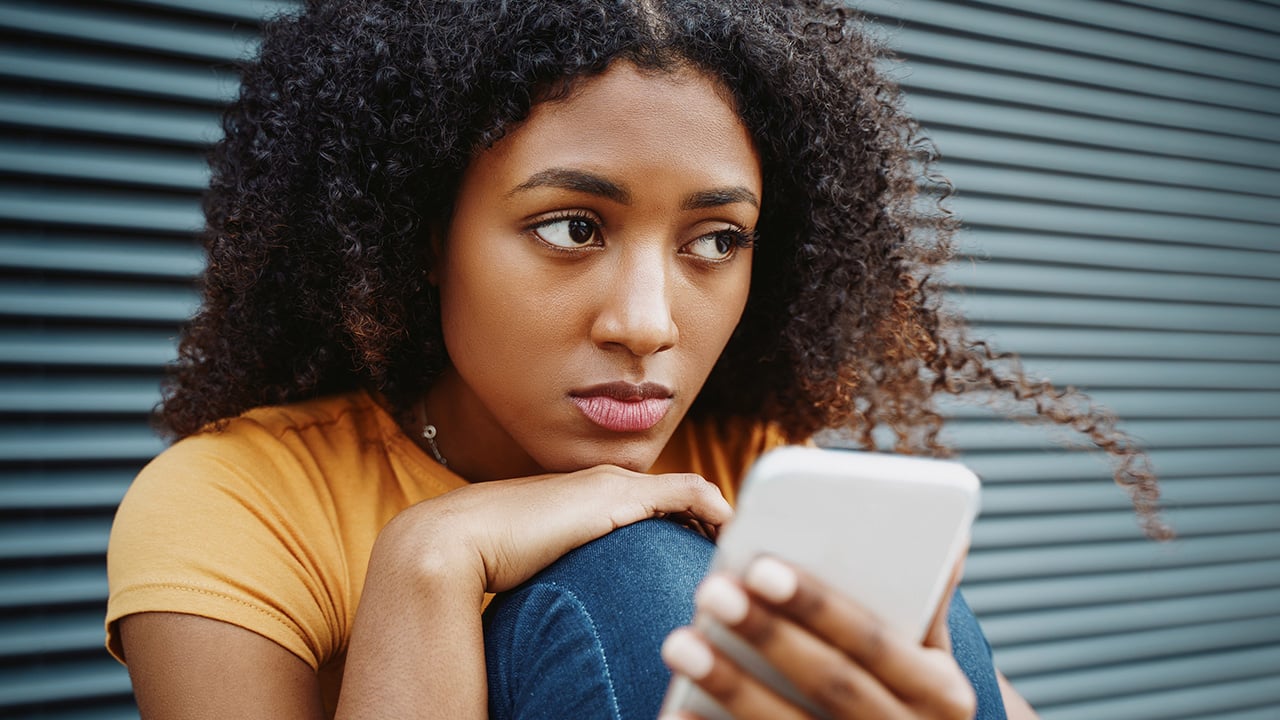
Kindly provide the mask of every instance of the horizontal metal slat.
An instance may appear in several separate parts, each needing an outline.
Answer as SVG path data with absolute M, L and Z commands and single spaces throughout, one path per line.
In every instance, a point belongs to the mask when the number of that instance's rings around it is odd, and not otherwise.
M 913 65 L 925 59 L 932 62 L 951 63 L 1001 72 L 1013 70 L 1020 74 L 1040 77 L 1054 82 L 1080 84 L 1133 93 L 1178 99 L 1280 115 L 1280 94 L 1260 93 L 1257 85 L 1140 65 L 1119 63 L 1113 59 L 1097 59 L 1057 50 L 1045 50 L 917 28 L 912 28 L 893 35 L 893 49 L 908 58 Z
M 1199 360 L 1253 362 L 1269 362 L 1280 357 L 1280 335 L 1263 335 L 1127 329 L 1055 327 L 1049 328 L 1012 325 L 982 326 L 974 331 L 974 337 L 990 340 L 996 347 L 1016 349 L 1020 353 L 1037 356 L 1149 358 L 1153 360 Z M 1280 330 L 1280 308 L 1273 312 L 1278 324 L 1271 331 Z
M 45 142 L 34 144 L 24 141 L 13 141 L 0 138 L 0 173 L 108 184 L 118 186 L 156 187 L 183 191 L 200 192 L 208 185 L 209 174 L 201 153 L 96 147 L 86 145 Z
M 1280 171 L 1223 163 L 1220 158 L 1213 162 L 1177 157 L 1167 157 L 1110 148 L 1106 149 L 1050 142 L 1043 138 L 1027 139 L 984 133 L 985 126 L 979 125 L 976 132 L 927 124 L 927 135 L 934 141 L 948 166 L 960 163 L 980 163 L 1119 180 L 1138 181 L 1156 187 L 1172 186 L 1274 197 L 1280 192 Z M 988 108 L 988 115 L 1001 113 Z
M 1156 185 L 1134 181 L 1060 174 L 1006 167 L 994 167 L 944 160 L 940 169 L 963 192 L 1056 203 L 1078 204 L 1084 206 L 1159 213 L 1164 216 L 1221 219 L 1275 225 L 1280 224 L 1280 211 L 1275 198 L 1211 190 Z
M 971 453 L 961 457 L 986 483 L 1019 482 L 1046 484 L 1058 481 L 1091 481 L 1102 482 L 1110 477 L 1110 469 L 1105 456 L 1097 452 L 1049 452 L 1043 451 L 981 454 Z M 1151 454 L 1156 471 L 1162 478 L 1183 478 L 1273 474 L 1280 465 L 1280 447 L 1261 448 L 1195 449 L 1156 449 Z
M 921 62 L 910 62 L 911 72 L 901 77 L 900 84 L 909 92 L 945 93 L 989 102 L 1022 105 L 1064 113 L 1079 113 L 1095 117 L 1234 136 L 1259 141 L 1259 154 L 1273 157 L 1280 149 L 1274 144 L 1280 141 L 1275 115 L 1114 91 L 1065 84 L 1005 74 Z
M 1256 390 L 1151 390 L 1095 389 L 1088 394 L 1096 403 L 1115 412 L 1121 419 L 1156 418 L 1280 418 L 1280 392 Z M 976 404 L 977 398 L 971 401 L 945 396 L 939 399 L 938 408 L 946 417 L 958 419 L 1024 417 L 1033 415 L 1030 406 L 1005 410 Z
M 1222 220 L 1212 220 L 1190 217 L 1167 217 L 1157 214 L 1102 208 L 1086 208 L 962 194 L 951 205 L 960 218 L 972 228 L 1008 230 L 1021 233 L 1047 233 L 1147 241 L 1251 250 L 1274 251 L 1276 228 L 1269 225 Z
M 175 326 L 191 316 L 199 304 L 199 296 L 194 288 L 184 287 L 139 285 L 135 287 L 102 286 L 79 283 L 39 283 L 21 282 L 13 283 L 0 280 L 0 316 L 11 316 L 117 320 L 131 322 L 159 322 Z
M 1040 483 L 1021 484 L 993 484 L 983 488 L 982 507 L 984 517 L 1007 516 L 1026 513 L 1039 513 L 1050 507 L 1059 513 L 1098 510 L 1127 510 L 1131 506 L 1128 497 L 1120 488 L 1108 483 Z M 1161 478 L 1160 485 L 1163 503 L 1170 506 L 1253 504 L 1258 503 L 1280 503 L 1280 475 L 1267 475 L 1235 477 Z
M 15 462 L 121 461 L 147 461 L 164 449 L 164 443 L 144 424 L 104 424 L 98 425 L 23 427 L 0 427 L 0 461 Z
M 14 234 L 0 231 L 0 267 L 26 270 L 72 272 L 97 275 L 134 276 L 170 280 L 192 280 L 204 269 L 203 255 L 198 243 L 190 237 L 168 243 L 152 242 L 127 238 Z
M 105 604 L 108 592 L 105 565 L 98 560 L 93 564 L 53 568 L 0 569 L 0 609 L 12 609 L 26 607 L 46 608 L 56 605 L 89 604 Z
M 915 92 L 906 97 L 906 108 L 925 126 L 927 135 L 934 136 L 934 128 L 953 128 L 957 132 L 966 132 L 972 129 L 1027 138 L 1032 142 L 1055 142 L 1132 153 L 1143 153 L 1172 158 L 1176 161 L 1188 159 L 1272 170 L 1280 165 L 1275 154 L 1260 154 L 1258 143 L 1246 139 L 1132 122 L 1063 113 L 926 92 Z M 951 154 L 943 131 L 939 130 L 939 148 L 945 157 Z
M 974 527 L 972 545 L 974 549 L 1025 547 L 1037 545 L 1114 541 L 1141 538 L 1135 513 L 1129 511 L 1107 512 L 1095 511 L 1046 514 L 1027 516 L 987 516 Z M 1199 535 L 1280 531 L 1280 504 L 1259 504 L 1243 506 L 1171 508 L 1165 510 L 1166 517 L 1180 537 L 1188 539 Z M 1274 574 L 1270 579 L 1280 585 L 1280 574 Z M 1280 559 L 1275 567 L 1280 571 Z
M 57 190 L 46 188 L 16 188 L 12 186 L 0 186 L 0 219 L 55 227 L 59 226 L 122 229 L 178 235 L 198 232 L 204 225 L 197 195 L 193 192 L 190 199 L 164 196 L 155 193 Z
M 956 237 L 956 247 L 961 254 L 976 259 L 992 259 L 1131 270 L 1186 272 L 1191 268 L 1198 274 L 1273 280 L 1280 280 L 1280 253 L 1270 249 L 1260 251 L 1203 245 L 1185 245 L 1162 242 L 1128 241 L 1116 238 L 1099 238 L 1022 230 L 985 229 L 965 231 Z
M 1207 593 L 1274 588 L 1279 584 L 1280 560 L 1225 563 L 1219 566 L 1132 571 L 1123 574 L 1091 575 L 966 585 L 965 595 L 979 614 L 1057 608 L 1079 605 L 1102 605 L 1110 603 L 1144 601 L 1162 598 L 1203 595 Z
M 118 505 L 137 472 L 137 468 L 123 469 L 108 469 L 85 471 L 50 470 L 30 471 L 6 471 L 0 474 L 0 512 L 44 510 L 112 510 Z
M 1175 11 L 1182 14 L 1230 23 L 1275 33 L 1280 33 L 1280 13 L 1271 8 L 1261 7 L 1256 3 L 1245 0 L 1217 0 L 1212 3 L 1206 3 L 1201 0 L 1124 0 L 1130 4 L 1142 5 L 1153 9 Z
M 217 140 L 220 135 L 217 113 L 164 105 L 99 99 L 90 100 L 62 95 L 57 96 L 0 90 L 0 123 L 46 132 L 51 131 L 118 138 L 136 139 L 202 148 Z
M 1181 627 L 1110 634 L 1106 636 L 1064 640 L 1019 647 L 1002 647 L 999 656 L 1000 667 L 1003 671 L 1020 675 L 1058 672 L 1093 667 L 1102 664 L 1123 663 L 1196 653 L 1215 652 L 1272 643 L 1280 641 L 1280 623 L 1272 618 L 1252 619 L 1200 624 Z
M 1128 420 L 1121 425 L 1141 446 L 1150 450 L 1162 448 L 1262 447 L 1273 446 L 1280 435 L 1280 420 L 1260 419 L 1238 420 L 1169 419 L 1165 420 Z M 1027 425 L 1015 422 L 974 420 L 947 423 L 940 437 L 945 443 L 963 451 L 1024 450 L 1054 445 L 1061 442 L 1080 443 L 1084 437 L 1075 431 L 1050 424 Z
M 131 694 L 131 685 L 127 669 L 106 657 L 96 661 L 79 660 L 62 662 L 50 661 L 31 667 L 6 668 L 0 672 L 0 707 L 12 707 L 42 703 Z
M 1105 667 L 1034 677 L 1020 677 L 1017 686 L 1029 699 L 1042 704 L 1054 704 L 1159 690 L 1173 692 L 1191 685 L 1211 683 L 1215 681 L 1231 682 L 1252 678 L 1265 678 L 1271 681 L 1263 693 L 1272 698 L 1280 698 L 1280 685 L 1273 680 L 1280 671 L 1280 647 L 1249 649 Z M 1217 707 L 1220 700 L 1209 704 L 1207 694 L 1202 692 L 1193 695 L 1208 707 Z M 1164 712 L 1191 710 L 1186 706 L 1166 703 Z M 1141 713 L 1124 716 L 1129 718 L 1160 717 L 1163 713 L 1152 715 Z M 1239 695 L 1229 701 L 1248 705 L 1257 700 L 1242 702 L 1245 696 Z
M 913 0 L 909 2 L 894 0 L 859 0 L 858 7 L 866 12 L 900 21 L 988 38 L 998 43 L 1017 42 L 1048 48 L 1066 48 L 1084 54 L 1238 80 L 1276 87 L 1280 85 L 1274 64 L 1269 61 L 1217 50 L 1172 43 L 1136 34 L 1117 32 L 1110 28 L 1085 27 L 1033 17 L 1026 14 L 939 0 Z
M 257 49 L 257 33 L 234 25 L 216 26 L 192 23 L 177 17 L 157 18 L 134 13 L 124 16 L 119 13 L 75 6 L 74 11 L 50 3 L 18 0 L 7 0 L 0 8 L 0 27 L 19 32 L 94 43 L 223 63 L 228 63 L 255 53 Z
M 0 75 L 32 83 L 66 87 L 77 87 L 215 106 L 224 105 L 237 95 L 239 77 L 229 70 L 220 70 L 197 66 L 162 65 L 155 61 L 130 60 L 104 53 L 73 52 L 34 48 L 0 47 Z
M 1239 389 L 1257 388 L 1261 390 L 1280 390 L 1280 367 L 1272 363 L 1217 362 L 1203 361 L 1164 361 L 1117 359 L 1098 360 L 1037 357 L 1027 354 L 1022 356 L 1031 377 L 1047 377 L 1059 386 L 1092 387 L 1152 388 Z
M 43 330 L 18 330 L 0 329 L 0 364 L 145 368 L 158 368 L 176 359 L 176 343 L 173 331 L 165 331 Z
M 160 377 L 119 378 L 115 377 L 59 377 L 10 375 L 0 378 L 0 413 L 38 413 L 43 415 L 108 413 L 147 415 L 160 399 Z
M 111 525 L 111 517 L 87 519 L 50 519 L 30 521 L 8 521 L 0 530 L 0 561 L 31 561 L 43 559 L 82 556 L 105 556 Z
M 35 655 L 49 653 L 100 651 L 104 644 L 103 613 L 99 610 L 86 612 L 78 611 L 30 618 L 0 619 L 0 659 L 20 658 L 25 655 Z
M 953 294 L 951 299 L 967 319 L 979 326 L 988 323 L 1037 325 L 1078 326 L 1097 328 L 1133 328 L 1195 332 L 1242 333 L 1273 336 L 1280 331 L 1280 309 L 1202 304 L 1168 301 L 1117 300 L 1075 296 L 1011 295 L 970 292 Z
M 226 18 L 256 23 L 278 14 L 296 10 L 301 6 L 301 0 L 221 0 L 216 3 L 211 3 L 207 0 L 116 0 L 117 2 L 138 6 L 188 12 L 204 16 Z
M 1280 559 L 1280 531 L 1221 536 L 1193 537 L 1158 543 L 1147 539 L 1122 542 L 1093 543 L 1086 546 L 1058 546 L 1034 548 L 1013 548 L 987 550 L 970 554 L 965 565 L 965 581 L 969 583 L 985 583 L 1041 577 L 1151 569 L 1157 567 L 1168 568 L 1225 563 L 1236 561 Z
M 1017 12 L 1028 12 L 1141 36 L 1155 37 L 1187 45 L 1228 49 L 1236 53 L 1249 55 L 1274 61 L 1280 60 L 1280 51 L 1272 35 L 1249 28 L 1228 27 L 1214 23 L 1208 23 L 1170 13 L 1137 8 L 1121 3 L 1092 0 L 1075 0 L 1071 3 L 1063 3 L 1052 0 L 985 0 L 990 5 L 1002 6 Z M 1258 7 L 1256 14 L 1274 19 L 1276 13 Z
M 1214 720 L 1275 720 L 1276 707 L 1280 702 L 1280 698 L 1268 697 L 1263 704 L 1256 707 L 1224 711 L 1220 708 L 1215 708 Z
M 1219 683 L 1199 684 L 1192 681 L 1171 689 L 1161 688 L 1157 692 L 1143 693 L 1118 693 L 1118 697 L 1086 702 L 1064 703 L 1051 708 L 1039 708 L 1043 720 L 1165 720 L 1170 717 L 1221 720 L 1274 720 L 1276 706 L 1280 701 L 1274 678 L 1261 677 L 1242 680 L 1230 680 Z M 1237 712 L 1232 711 L 1240 708 L 1247 708 Z
M 991 261 L 978 266 L 955 262 L 945 269 L 946 282 L 966 288 L 1012 292 L 1211 303 L 1274 308 L 1280 307 L 1280 281 L 1222 277 L 1170 272 L 1145 272 L 1063 266 L 1048 266 L 1019 262 Z
M 1280 601 L 1280 587 L 1257 590 L 1205 594 L 1183 597 L 1144 599 L 1132 602 L 1007 613 L 994 613 L 976 610 L 989 641 L 997 648 L 1018 644 L 1157 628 L 1173 627 L 1200 622 L 1254 618 L 1273 617 Z

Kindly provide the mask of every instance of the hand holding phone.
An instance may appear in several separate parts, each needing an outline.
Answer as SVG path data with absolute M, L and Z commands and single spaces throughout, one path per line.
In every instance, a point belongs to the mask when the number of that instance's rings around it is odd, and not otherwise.
M 744 486 L 736 517 L 722 534 L 712 570 L 739 577 L 758 555 L 769 554 L 790 563 L 876 616 L 888 631 L 919 645 L 946 591 L 952 569 L 965 550 L 970 526 L 977 510 L 978 482 L 972 472 L 958 463 L 909 457 L 805 448 L 788 448 L 765 455 L 752 470 Z M 703 636 L 733 661 L 787 699 L 819 718 L 824 713 L 746 642 L 720 624 L 700 615 L 696 624 Z M 689 710 L 711 720 L 732 717 L 687 677 L 676 676 L 669 690 L 663 711 Z

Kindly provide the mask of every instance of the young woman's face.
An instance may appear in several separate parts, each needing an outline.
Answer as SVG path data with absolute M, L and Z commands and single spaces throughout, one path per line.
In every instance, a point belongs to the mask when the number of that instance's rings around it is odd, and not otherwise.
M 748 294 L 753 251 L 742 245 L 756 227 L 762 195 L 760 161 L 748 133 L 718 83 L 691 70 L 652 74 L 619 62 L 603 74 L 580 83 L 567 99 L 535 105 L 528 119 L 474 159 L 463 175 L 455 208 L 433 277 L 439 286 L 444 337 L 452 365 L 428 397 L 428 415 L 440 427 L 439 445 L 454 467 L 475 481 L 545 471 L 570 471 L 608 462 L 641 471 L 651 466 L 692 403 L 740 319 Z

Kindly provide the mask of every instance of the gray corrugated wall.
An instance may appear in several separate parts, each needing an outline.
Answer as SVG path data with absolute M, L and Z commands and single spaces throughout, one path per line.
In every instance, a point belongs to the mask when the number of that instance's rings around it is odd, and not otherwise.
M 958 406 L 952 436 L 988 483 L 965 586 L 1007 672 L 1047 718 L 1280 718 L 1280 242 L 1280 3 L 1239 0 L 988 0 L 868 0 L 862 3 L 904 55 L 903 81 L 960 192 L 953 205 L 968 224 L 951 278 L 969 289 L 956 300 L 979 320 L 983 333 L 1024 354 L 1029 369 L 1088 389 L 1123 415 L 1152 449 L 1181 540 L 1164 546 L 1145 541 L 1097 457 L 1058 449 L 1043 431 L 997 420 L 983 410 Z M 235 89 L 229 62 L 251 46 L 258 17 L 290 5 L 262 0 L 118 0 L 95 2 L 0 0 L 0 532 L 0 716 L 134 717 L 126 674 L 101 652 L 105 540 L 113 508 L 136 469 L 161 447 L 146 425 L 161 364 L 172 356 L 175 328 L 192 307 L 203 148 L 216 131 L 217 110 Z

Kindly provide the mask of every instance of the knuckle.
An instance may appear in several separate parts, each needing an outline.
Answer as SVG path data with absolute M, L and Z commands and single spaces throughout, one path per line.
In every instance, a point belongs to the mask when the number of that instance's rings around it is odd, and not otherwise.
M 735 633 L 752 645 L 763 646 L 770 644 L 776 638 L 779 620 L 756 608 L 752 608 L 748 613 L 746 618 L 733 629 Z
M 868 665 L 875 664 L 886 656 L 888 641 L 884 629 L 880 624 L 875 623 L 865 629 L 860 640 L 858 647 L 859 660 Z
M 863 693 L 853 673 L 846 668 L 828 668 L 822 674 L 813 690 L 812 698 L 821 708 L 838 717 L 848 716 L 851 710 L 856 707 L 862 697 Z
M 733 669 L 729 667 L 723 662 L 717 662 L 712 672 L 699 681 L 699 685 L 709 694 L 724 704 L 732 705 L 741 691 L 742 683 Z

